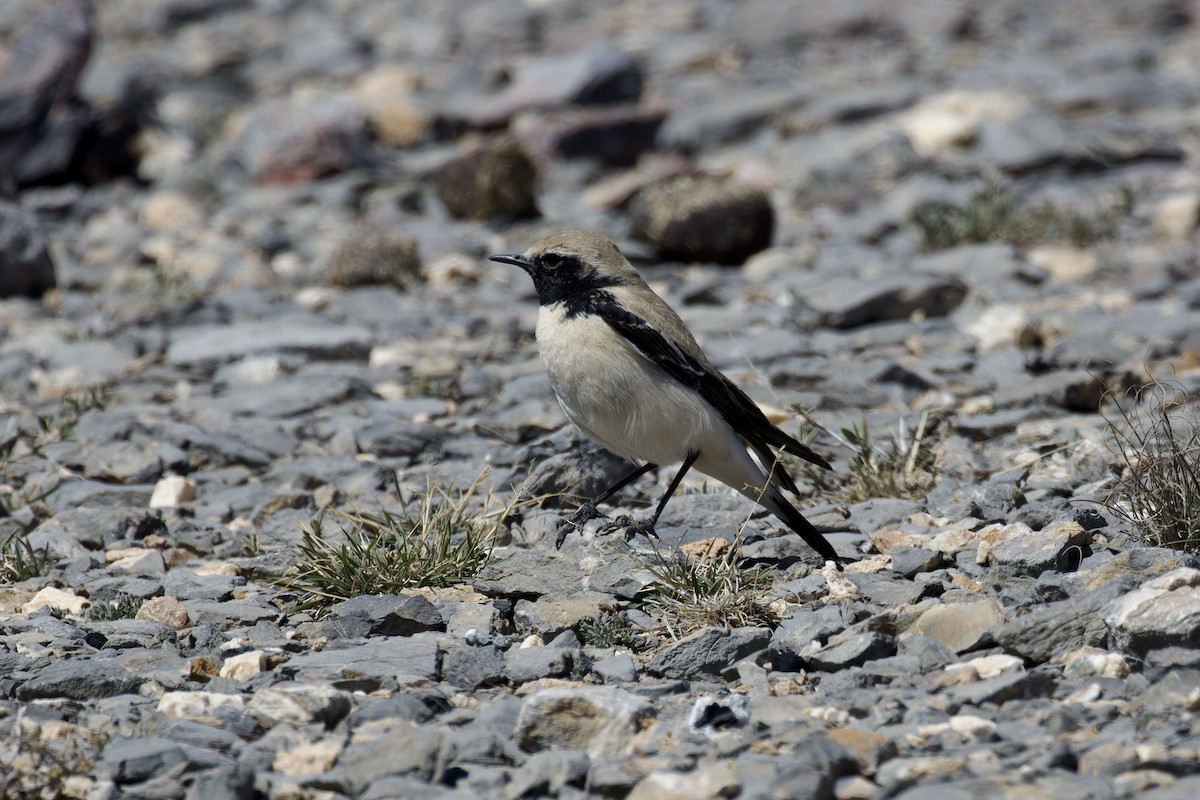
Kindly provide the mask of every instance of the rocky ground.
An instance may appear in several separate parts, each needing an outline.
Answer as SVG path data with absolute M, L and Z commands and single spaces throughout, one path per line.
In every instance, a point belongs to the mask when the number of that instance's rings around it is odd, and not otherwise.
M 104 0 L 5 0 L 0 11 L 0 375 L 0 796 L 19 798 L 880 798 L 1194 798 L 1200 791 L 1200 562 L 1154 545 L 1152 525 L 1130 522 L 1108 502 L 1123 461 L 1107 422 L 1122 415 L 1104 395 L 1172 376 L 1182 391 L 1200 390 L 1200 35 L 1195 4 L 1179 0 L 749 2 L 273 0 Z M 716 365 L 835 465 L 830 475 L 801 472 L 806 514 L 854 564 L 832 573 L 794 536 L 725 488 L 690 478 L 661 521 L 658 546 L 592 530 L 552 546 L 563 493 L 589 494 L 624 467 L 567 429 L 536 359 L 533 288 L 522 273 L 484 260 L 570 226 L 612 235 L 687 321 Z M 476 519 L 496 536 L 488 561 L 462 582 L 305 605 L 315 584 L 286 583 L 315 551 L 314 519 L 334 546 L 348 514 L 407 514 L 429 492 L 458 508 L 456 538 Z M 668 469 L 628 490 L 617 513 L 644 513 L 672 477 Z M 716 599 L 671 593 L 689 576 L 726 587 Z M 862 461 L 864 424 L 876 449 L 876 473 Z M 712 556 L 735 541 L 739 560 Z

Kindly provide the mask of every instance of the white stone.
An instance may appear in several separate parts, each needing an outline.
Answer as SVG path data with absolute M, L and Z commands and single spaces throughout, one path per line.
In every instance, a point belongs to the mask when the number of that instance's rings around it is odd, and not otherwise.
M 1156 233 L 1165 238 L 1176 241 L 1188 239 L 1200 223 L 1200 193 L 1190 192 L 1171 195 L 1160 202 L 1154 211 L 1152 224 Z
M 188 719 L 211 719 L 219 708 L 231 707 L 239 711 L 244 708 L 244 701 L 241 695 L 204 692 L 170 691 L 163 693 L 157 707 L 158 712 L 168 717 Z
M 196 496 L 196 483 L 192 480 L 178 475 L 169 475 L 157 481 L 148 505 L 151 509 L 174 508 L 178 507 L 194 500 Z
M 1090 251 L 1066 245 L 1043 245 L 1032 249 L 1026 254 L 1029 262 L 1045 270 L 1053 279 L 1063 282 L 1076 282 L 1092 276 L 1098 268 L 1098 261 L 1095 255 Z
M 254 650 L 226 658 L 219 672 L 220 677 L 238 680 L 243 680 L 259 673 L 266 669 L 266 660 L 265 653 L 260 650 Z
M 987 656 L 977 657 L 965 663 L 975 670 L 981 679 L 985 680 L 1005 674 L 1024 671 L 1024 662 L 1020 657 L 1004 654 L 997 654 Z
M 343 749 L 342 742 L 334 740 L 323 740 L 276 752 L 272 767 L 276 773 L 288 775 L 310 775 L 324 773 L 334 766 Z
M 71 592 L 54 587 L 45 587 L 40 590 L 30 599 L 21 606 L 21 611 L 27 614 L 44 607 L 62 609 L 72 614 L 79 614 L 91 605 L 90 601 Z

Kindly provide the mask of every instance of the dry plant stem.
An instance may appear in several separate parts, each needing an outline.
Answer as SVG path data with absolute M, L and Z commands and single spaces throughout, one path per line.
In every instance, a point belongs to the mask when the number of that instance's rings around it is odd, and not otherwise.
M 1177 386 L 1157 382 L 1121 396 L 1110 395 L 1116 410 L 1116 417 L 1106 416 L 1112 435 L 1119 468 L 1114 488 L 1105 502 L 1106 507 L 1133 525 L 1148 544 L 1200 553 L 1200 402 Z

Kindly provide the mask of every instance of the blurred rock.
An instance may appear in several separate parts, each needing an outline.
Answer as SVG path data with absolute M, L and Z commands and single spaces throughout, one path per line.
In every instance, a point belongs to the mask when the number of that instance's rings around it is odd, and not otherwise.
M 484 221 L 500 217 L 515 219 L 539 216 L 536 198 L 537 169 L 529 156 L 515 141 L 506 138 L 483 146 L 478 151 L 444 166 L 434 178 L 438 197 L 452 216 L 461 219 Z
M 367 164 L 372 156 L 362 117 L 355 109 L 339 98 L 332 96 L 316 96 L 266 100 L 258 103 L 249 110 L 233 143 L 233 153 L 258 184 L 309 182 Z
M 643 82 L 642 70 L 631 57 L 607 44 L 597 44 L 571 53 L 533 56 L 517 60 L 511 68 L 511 79 L 497 94 L 481 99 L 466 99 L 452 115 L 461 115 L 472 127 L 493 128 L 503 124 L 519 111 L 538 108 L 616 103 L 636 100 L 641 94 Z
M 401 289 L 408 289 L 420 283 L 422 269 L 417 240 L 411 237 L 366 232 L 347 236 L 336 251 L 329 272 L 330 283 L 335 286 L 350 287 L 369 285 L 392 286 Z
M 0 199 L 0 298 L 21 296 L 35 298 L 42 296 L 46 291 L 57 286 L 54 266 L 44 238 L 35 220 L 19 206 L 14 203 Z M 0 164 L 5 157 L 0 154 Z
M 0 188 L 7 182 L 25 185 L 64 173 L 74 157 L 77 145 L 91 120 L 91 112 L 76 96 L 77 84 L 90 55 L 93 31 L 93 5 L 91 0 L 54 0 L 12 41 L 0 62 Z
M 373 135 L 379 142 L 390 146 L 411 147 L 422 143 L 426 138 L 434 121 L 435 115 L 421 105 L 415 97 L 419 82 L 419 75 L 406 66 L 387 65 L 372 69 L 357 79 L 351 89 L 350 99 L 364 116 Z
M 775 213 L 768 194 L 762 188 L 721 178 L 689 175 L 671 178 L 645 187 L 634 197 L 629 210 L 631 235 L 652 245 L 663 258 L 688 262 L 708 262 L 736 265 L 770 245 L 775 227 Z
M 657 133 L 667 115 L 664 109 L 630 106 L 612 107 L 560 113 L 516 126 L 513 132 L 532 147 L 566 159 L 593 159 L 609 166 L 630 167 L 637 163 L 640 156 L 654 149 Z

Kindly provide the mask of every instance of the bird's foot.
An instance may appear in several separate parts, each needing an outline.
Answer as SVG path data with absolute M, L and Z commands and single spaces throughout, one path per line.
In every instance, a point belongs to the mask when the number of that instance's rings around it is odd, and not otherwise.
M 558 520 L 557 526 L 556 549 L 560 549 L 567 536 L 571 530 L 582 530 L 585 524 L 593 519 L 602 515 L 598 510 L 595 501 L 589 500 L 582 505 L 569 517 Z
M 630 541 L 636 535 L 641 535 L 648 539 L 658 538 L 653 521 L 642 521 L 636 520 L 627 515 L 621 515 L 604 527 L 604 532 L 610 532 L 624 530 L 624 537 L 626 542 Z

